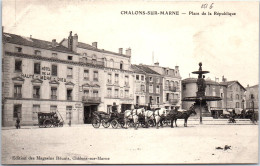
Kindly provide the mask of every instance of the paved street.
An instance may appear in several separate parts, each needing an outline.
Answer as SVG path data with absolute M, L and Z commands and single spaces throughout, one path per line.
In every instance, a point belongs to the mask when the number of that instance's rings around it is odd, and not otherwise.
M 106 129 L 101 126 L 99 129 L 95 129 L 90 125 L 79 125 L 70 127 L 66 126 L 62 128 L 39 128 L 35 127 L 31 129 L 22 129 L 18 130 L 14 129 L 2 130 L 2 164 L 32 164 L 37 163 L 42 164 L 46 164 L 50 163 L 55 164 L 61 163 L 66 164 L 72 163 L 76 164 L 105 163 L 113 164 L 114 163 L 208 163 L 258 163 L 258 125 L 191 125 L 186 128 L 181 125 L 177 128 L 172 129 L 168 127 L 158 129 L 152 128 L 147 129 L 141 128 L 135 130 L 131 128 L 127 129 L 114 129 L 110 128 Z M 231 146 L 229 150 L 216 149 L 216 147 L 224 148 L 225 145 Z

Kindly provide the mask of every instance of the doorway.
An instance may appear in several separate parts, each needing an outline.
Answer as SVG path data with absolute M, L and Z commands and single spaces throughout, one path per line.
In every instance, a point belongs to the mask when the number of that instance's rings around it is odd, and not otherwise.
M 92 113 L 95 111 L 97 111 L 97 105 L 86 105 L 88 106 L 84 106 L 84 124 L 90 124 L 92 120 Z

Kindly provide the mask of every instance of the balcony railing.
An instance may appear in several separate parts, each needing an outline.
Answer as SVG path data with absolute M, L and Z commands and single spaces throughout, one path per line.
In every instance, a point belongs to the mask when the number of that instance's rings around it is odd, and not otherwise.
M 33 93 L 33 98 L 39 99 L 40 97 L 40 95 L 34 94 Z
M 174 92 L 179 92 L 180 90 L 180 88 L 178 87 L 169 86 L 165 86 L 164 89 L 165 90 L 171 91 Z
M 51 95 L 51 99 L 53 100 L 57 100 L 57 95 Z
M 86 96 L 82 96 L 82 101 L 85 102 L 101 102 L 101 97 L 92 97 Z
M 14 93 L 14 98 L 22 98 L 22 94 L 20 94 Z

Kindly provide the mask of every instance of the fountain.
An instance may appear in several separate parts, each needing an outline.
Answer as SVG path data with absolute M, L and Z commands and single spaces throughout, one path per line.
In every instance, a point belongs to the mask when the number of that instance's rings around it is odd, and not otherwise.
M 196 102 L 190 107 L 192 107 L 196 110 L 199 109 L 200 115 L 200 123 L 202 123 L 202 116 L 207 117 L 211 116 L 209 111 L 208 108 L 207 101 L 217 101 L 222 100 L 220 97 L 216 96 L 205 96 L 206 83 L 205 82 L 205 75 L 202 75 L 210 72 L 208 71 L 203 71 L 202 68 L 202 64 L 200 61 L 199 66 L 199 70 L 197 71 L 191 72 L 194 74 L 198 74 L 197 84 L 198 88 L 198 91 L 196 92 L 196 96 L 192 97 L 186 97 L 181 101 L 192 102 Z

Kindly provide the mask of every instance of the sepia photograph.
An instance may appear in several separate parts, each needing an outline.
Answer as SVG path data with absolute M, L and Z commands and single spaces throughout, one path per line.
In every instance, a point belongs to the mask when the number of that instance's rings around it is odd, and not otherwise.
M 1 164 L 118 164 L 258 164 L 258 117 L 259 109 L 258 105 L 259 55 L 259 1 L 195 1 L 149 0 L 122 1 L 118 0 L 2 0 L 2 83 Z

